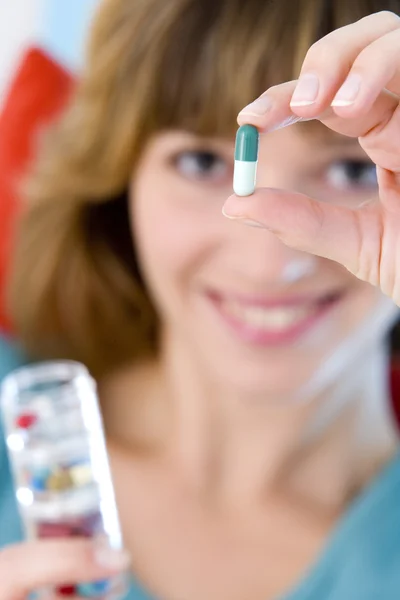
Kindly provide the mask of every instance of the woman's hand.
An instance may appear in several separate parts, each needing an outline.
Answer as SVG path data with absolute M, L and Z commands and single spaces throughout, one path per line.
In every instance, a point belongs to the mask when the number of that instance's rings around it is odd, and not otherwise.
M 230 196 L 224 207 L 224 215 L 254 222 L 273 232 L 289 246 L 337 261 L 359 278 L 379 287 L 400 306 L 400 22 L 400 18 L 391 12 L 379 12 L 333 32 L 320 40 L 310 48 L 303 63 L 299 80 L 285 83 L 271 88 L 239 114 L 238 121 L 240 125 L 247 123 L 255 125 L 262 133 L 303 119 L 317 119 L 335 132 L 358 138 L 361 146 L 377 166 L 380 202 L 374 202 L 356 210 L 326 203 L 284 190 L 258 189 L 252 196 L 244 197 Z
M 128 565 L 128 559 L 124 553 L 115 552 L 104 546 L 95 546 L 89 540 L 48 540 L 16 545 L 0 550 L 0 600 L 25 600 L 29 593 L 41 588 L 54 588 L 60 590 L 60 597 L 64 590 L 64 597 L 75 581 L 80 583 L 103 580 L 126 569 Z

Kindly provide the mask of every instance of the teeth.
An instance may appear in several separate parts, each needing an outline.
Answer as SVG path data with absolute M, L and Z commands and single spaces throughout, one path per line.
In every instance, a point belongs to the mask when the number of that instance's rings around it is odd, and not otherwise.
M 249 326 L 276 330 L 283 329 L 294 324 L 315 313 L 317 307 L 307 306 L 309 307 L 283 308 L 274 308 L 268 309 L 260 307 L 246 307 L 234 302 L 224 302 L 222 308 L 226 313 L 240 320 Z

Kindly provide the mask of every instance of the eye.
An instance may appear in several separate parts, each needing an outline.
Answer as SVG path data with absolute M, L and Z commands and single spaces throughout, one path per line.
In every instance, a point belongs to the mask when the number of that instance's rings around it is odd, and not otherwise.
M 345 190 L 357 188 L 366 189 L 364 188 L 376 189 L 378 185 L 377 181 L 376 166 L 368 160 L 341 160 L 330 165 L 327 170 L 326 175 L 329 184 L 333 187 L 340 190 Z
M 229 172 L 229 168 L 226 160 L 213 151 L 206 151 L 195 150 L 191 151 L 185 151 L 176 155 L 173 160 L 173 164 L 180 174 L 189 179 L 204 180 L 210 180 L 215 181 L 225 178 Z

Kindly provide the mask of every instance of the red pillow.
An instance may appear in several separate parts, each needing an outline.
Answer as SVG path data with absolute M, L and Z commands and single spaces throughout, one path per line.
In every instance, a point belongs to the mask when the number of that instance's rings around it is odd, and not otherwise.
M 6 275 L 12 243 L 12 235 L 18 211 L 18 186 L 31 158 L 35 150 L 35 141 L 38 130 L 56 116 L 68 100 L 73 79 L 65 70 L 41 50 L 33 48 L 26 53 L 17 72 L 0 116 L 0 330 L 10 330 L 10 323 L 5 311 L 4 298 Z

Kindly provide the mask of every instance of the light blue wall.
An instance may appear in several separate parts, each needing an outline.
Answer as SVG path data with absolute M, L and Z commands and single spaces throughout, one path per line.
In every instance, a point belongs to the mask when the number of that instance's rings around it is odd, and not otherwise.
M 79 70 L 81 62 L 87 31 L 93 11 L 100 0 L 46 0 L 44 6 L 42 22 L 39 29 L 39 39 L 41 47 L 48 52 L 57 60 L 66 67 L 73 71 Z

